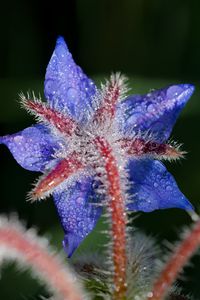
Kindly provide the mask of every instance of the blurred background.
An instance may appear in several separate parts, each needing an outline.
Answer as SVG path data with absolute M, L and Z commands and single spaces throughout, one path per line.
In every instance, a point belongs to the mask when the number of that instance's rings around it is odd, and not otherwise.
M 150 0 L 95 0 L 81 0 L 50 2 L 35 0 L 27 1 L 23 0 L 17 1 L 3 1 L 0 12 L 0 36 L 1 40 L 0 55 L 0 134 L 2 135 L 20 130 L 34 122 L 33 118 L 29 116 L 19 107 L 18 98 L 18 93 L 35 90 L 36 94 L 43 93 L 43 83 L 46 67 L 51 56 L 58 35 L 63 35 L 71 51 L 76 62 L 95 80 L 99 81 L 110 75 L 111 71 L 120 71 L 129 76 L 132 93 L 147 93 L 149 89 L 163 87 L 171 83 L 195 83 L 196 91 L 178 121 L 173 132 L 173 138 L 184 144 L 184 149 L 188 152 L 187 159 L 175 164 L 168 164 L 168 168 L 176 178 L 181 189 L 200 213 L 199 205 L 200 193 L 199 186 L 200 172 L 199 168 L 200 162 L 199 156 L 200 150 L 199 132 L 200 110 L 200 91 L 199 87 L 200 75 L 200 2 L 196 0 Z M 3 145 L 0 150 L 1 182 L 1 194 L 0 209 L 1 213 L 17 212 L 20 218 L 25 220 L 28 226 L 37 226 L 40 234 L 47 234 L 51 239 L 51 243 L 60 249 L 63 236 L 53 203 L 50 199 L 41 203 L 31 204 L 25 201 L 26 195 L 38 174 L 27 171 L 18 166 L 7 149 Z M 146 214 L 141 214 L 135 223 L 137 227 L 157 238 L 161 245 L 166 239 L 172 241 L 177 239 L 182 227 L 190 223 L 190 219 L 185 212 L 173 209 Z M 4 267 L 0 283 L 0 299 L 36 299 L 39 293 L 45 295 L 43 288 L 30 278 L 28 272 L 18 272 L 14 264 Z M 199 284 L 200 268 L 200 258 L 196 255 L 192 261 L 194 266 L 186 268 L 184 279 L 179 282 L 186 292 L 194 295 L 194 299 L 200 299 L 200 288 Z M 91 247 L 91 241 L 98 249 L 98 241 L 102 241 L 98 231 L 103 227 L 100 221 L 98 226 L 82 245 L 81 251 Z

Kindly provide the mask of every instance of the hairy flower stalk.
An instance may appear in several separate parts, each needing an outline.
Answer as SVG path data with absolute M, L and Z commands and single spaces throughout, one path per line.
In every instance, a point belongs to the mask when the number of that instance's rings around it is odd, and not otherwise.
M 80 290 L 79 285 L 66 267 L 66 262 L 62 264 L 62 260 L 56 255 L 50 252 L 46 245 L 47 241 L 38 237 L 32 230 L 26 231 L 16 219 L 9 221 L 5 218 L 1 216 L 0 221 L 0 260 L 11 259 L 15 259 L 22 265 L 26 265 L 32 268 L 34 274 L 38 276 L 46 285 L 51 292 L 53 292 L 57 299 L 66 300 L 66 299 L 75 300 L 83 300 L 83 292 Z
M 126 250 L 126 225 L 127 223 L 125 207 L 125 200 L 123 194 L 121 190 L 120 181 L 120 177 L 118 168 L 116 160 L 112 152 L 110 145 L 104 140 L 99 138 L 96 139 L 96 143 L 101 153 L 105 160 L 105 167 L 107 179 L 108 189 L 108 195 L 109 199 L 108 206 L 111 216 L 111 226 L 112 248 L 112 254 L 114 273 L 113 284 L 114 282 L 114 287 L 113 300 L 120 300 L 125 299 L 127 287 L 126 282 L 127 259 Z
M 179 246 L 177 248 L 165 266 L 163 270 L 154 284 L 153 289 L 148 298 L 148 300 L 163 300 L 169 289 L 173 283 L 177 278 L 178 274 L 182 271 L 183 267 L 186 265 L 190 258 L 195 252 L 200 245 L 200 220 L 198 220 L 194 225 L 193 229 L 189 232 L 187 232 L 186 236 Z

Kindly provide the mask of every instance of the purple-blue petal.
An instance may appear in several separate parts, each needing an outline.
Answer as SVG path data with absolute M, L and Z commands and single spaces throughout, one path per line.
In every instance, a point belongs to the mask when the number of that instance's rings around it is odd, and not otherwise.
M 185 196 L 180 191 L 172 175 L 168 172 L 166 168 L 160 161 L 147 159 L 145 160 L 131 160 L 129 164 L 130 176 L 130 180 L 132 183 L 130 190 L 132 197 L 132 201 L 128 206 L 130 210 L 148 212 L 159 209 L 176 208 L 187 210 L 193 210 L 192 206 Z
M 85 120 L 87 116 L 87 110 L 90 106 L 91 102 L 91 97 L 96 93 L 96 88 L 93 81 L 87 77 L 79 66 L 77 66 L 73 59 L 63 38 L 59 37 L 57 40 L 56 46 L 47 68 L 45 79 L 44 91 L 46 98 L 53 106 L 62 111 L 67 109 L 76 120 L 80 121 L 84 119 Z
M 64 190 L 53 193 L 55 203 L 65 234 L 63 245 L 69 257 L 70 257 L 85 237 L 92 231 L 95 226 L 97 221 L 101 214 L 102 210 L 97 204 L 97 199 L 94 191 L 92 178 L 86 177 L 82 177 L 82 179 L 73 183 L 71 187 L 66 187 Z
M 164 141 L 168 139 L 175 123 L 181 111 L 191 96 L 194 90 L 194 86 L 190 84 L 179 84 L 177 85 L 172 85 L 162 89 L 153 91 L 145 95 L 132 95 L 127 98 L 122 102 L 120 104 L 118 108 L 117 115 L 120 121 L 121 130 L 125 133 L 128 131 L 141 132 L 149 131 L 154 134 L 158 141 Z
M 53 155 L 55 151 L 59 149 L 61 142 L 57 139 L 51 134 L 49 129 L 43 125 L 34 125 L 23 130 L 17 133 L 11 135 L 7 135 L 3 137 L 0 137 L 0 143 L 5 144 L 9 149 L 16 160 L 22 167 L 28 170 L 35 171 L 43 171 L 49 167 L 54 161 Z

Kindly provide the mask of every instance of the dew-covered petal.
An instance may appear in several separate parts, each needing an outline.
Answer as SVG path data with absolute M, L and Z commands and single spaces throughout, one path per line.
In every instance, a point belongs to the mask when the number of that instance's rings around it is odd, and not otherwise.
M 74 118 L 79 121 L 86 117 L 84 114 L 87 110 L 91 103 L 91 97 L 96 93 L 96 88 L 92 80 L 87 77 L 79 66 L 77 66 L 73 59 L 63 38 L 59 37 L 57 40 L 56 46 L 47 68 L 45 79 L 44 91 L 46 98 L 53 106 L 62 111 L 65 110 L 69 111 Z
M 22 167 L 28 170 L 35 171 L 43 171 L 49 168 L 54 162 L 53 154 L 58 150 L 61 145 L 61 141 L 55 138 L 50 132 L 48 128 L 43 125 L 34 125 L 23 130 L 17 133 L 11 135 L 7 135 L 3 137 L 0 137 L 0 143 L 5 144 L 9 149 L 16 160 Z
M 66 251 L 69 257 L 70 257 L 85 237 L 92 231 L 95 226 L 97 221 L 101 214 L 101 208 L 97 206 L 97 197 L 94 192 L 93 186 L 93 182 L 92 178 L 87 177 L 83 176 L 80 180 L 73 183 L 70 187 L 66 187 L 64 190 L 53 193 L 54 199 L 55 204 L 65 233 L 63 244 Z
M 160 141 L 164 141 L 168 139 L 178 116 L 188 100 L 191 96 L 194 90 L 194 86 L 190 84 L 179 84 L 177 85 L 172 85 L 162 89 L 153 91 L 145 95 L 132 95 L 128 97 L 118 106 L 117 115 L 122 130 L 125 134 L 131 131 L 137 132 L 141 131 L 142 132 L 149 131 L 155 134 L 155 137 Z
M 149 212 L 155 210 L 160 209 L 175 208 L 179 208 L 187 210 L 192 210 L 193 208 L 191 204 L 181 192 L 178 187 L 172 175 L 168 172 L 166 168 L 160 161 L 147 159 L 145 160 L 133 160 L 129 162 L 130 178 L 132 185 L 130 191 L 132 196 L 132 200 L 128 206 L 130 210 Z

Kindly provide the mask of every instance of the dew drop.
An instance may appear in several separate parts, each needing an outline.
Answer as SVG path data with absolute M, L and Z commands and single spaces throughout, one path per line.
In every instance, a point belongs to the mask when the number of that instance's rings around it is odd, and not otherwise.
M 167 185 L 166 188 L 167 191 L 172 191 L 172 186 L 171 185 Z
M 67 96 L 70 102 L 71 101 L 75 101 L 78 97 L 78 93 L 76 89 L 74 88 L 69 88 L 67 91 Z
M 182 87 L 175 85 L 170 87 L 169 87 L 167 91 L 167 96 L 168 98 L 172 98 L 176 97 L 182 93 L 184 91 Z
M 151 113 L 155 112 L 155 107 L 152 103 L 147 106 L 147 111 Z
M 57 82 L 56 82 L 52 80 L 46 80 L 45 83 L 45 90 L 46 96 L 47 98 L 52 96 L 56 94 Z
M 23 141 L 23 137 L 19 135 L 17 136 L 16 136 L 13 138 L 14 142 L 19 143 L 21 143 Z
M 82 197 L 78 197 L 76 200 L 77 204 L 82 204 L 84 202 L 84 198 Z

